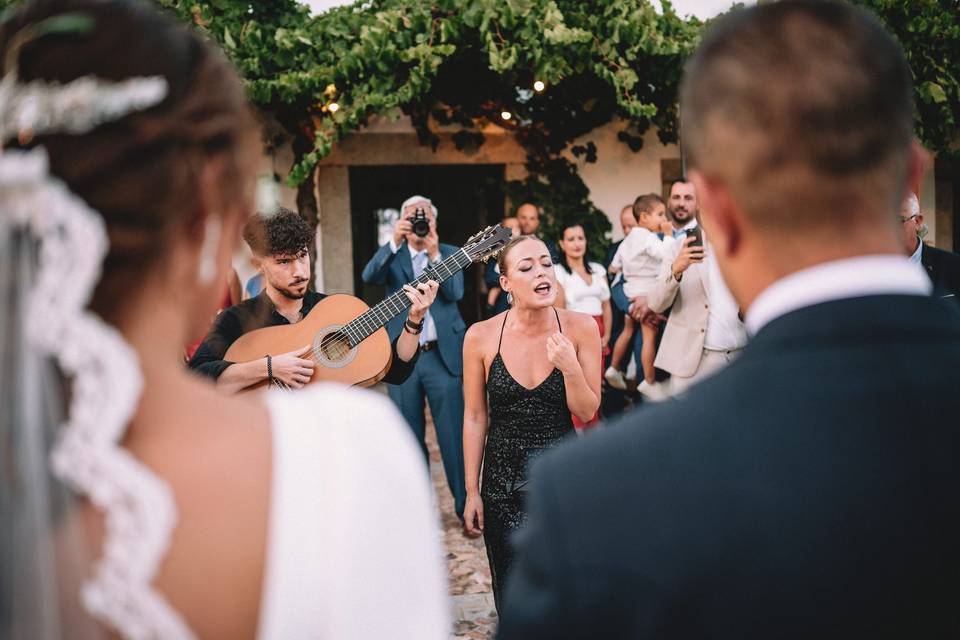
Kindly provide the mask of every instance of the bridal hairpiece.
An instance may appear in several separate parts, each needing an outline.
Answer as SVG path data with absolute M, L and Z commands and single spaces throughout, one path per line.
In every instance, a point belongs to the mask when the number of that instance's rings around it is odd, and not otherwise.
M 68 416 L 48 461 L 54 474 L 93 503 L 106 516 L 102 555 L 81 590 L 81 602 L 88 612 L 129 638 L 190 638 L 194 636 L 179 615 L 151 585 L 176 523 L 176 507 L 170 488 L 119 444 L 137 406 L 143 382 L 136 354 L 118 331 L 87 310 L 109 245 L 104 220 L 50 173 L 46 151 L 40 147 L 28 151 L 0 150 L 0 224 L 26 228 L 39 242 L 39 273 L 30 295 L 28 338 L 34 347 L 53 358 L 71 382 Z M 65 84 L 37 81 L 22 83 L 9 64 L 0 86 L 0 144 L 14 136 L 21 138 L 50 133 L 79 134 L 158 104 L 167 96 L 167 83 L 163 77 L 131 78 L 117 83 L 87 76 Z
M 0 83 L 0 136 L 4 140 L 17 136 L 32 136 L 54 131 L 75 135 L 86 133 L 105 123 L 158 104 L 166 96 L 167 88 L 165 80 L 160 77 L 133 78 L 116 83 L 106 83 L 93 77 L 82 77 L 66 84 L 35 81 L 24 84 L 19 82 L 15 73 L 8 73 Z

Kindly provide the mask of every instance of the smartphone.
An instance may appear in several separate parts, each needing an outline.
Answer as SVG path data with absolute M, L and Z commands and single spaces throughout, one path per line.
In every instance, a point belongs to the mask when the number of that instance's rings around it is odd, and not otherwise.
M 688 246 L 695 247 L 703 247 L 703 238 L 702 231 L 699 225 L 687 231 L 687 238 L 693 238 L 693 239 Z

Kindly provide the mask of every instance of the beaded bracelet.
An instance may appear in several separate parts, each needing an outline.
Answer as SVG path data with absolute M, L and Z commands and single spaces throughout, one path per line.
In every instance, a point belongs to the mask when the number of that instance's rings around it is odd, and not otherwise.
M 267 369 L 268 379 L 271 384 L 274 384 L 274 379 L 272 367 L 272 358 L 270 354 L 266 355 Z
M 404 330 L 414 335 L 417 335 L 421 333 L 423 329 L 425 321 L 425 318 L 421 320 L 419 324 L 415 324 L 411 322 L 408 317 L 404 323 Z

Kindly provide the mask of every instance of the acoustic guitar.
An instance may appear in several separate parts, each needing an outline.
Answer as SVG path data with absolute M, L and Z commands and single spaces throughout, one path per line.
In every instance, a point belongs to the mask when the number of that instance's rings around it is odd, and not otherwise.
M 392 319 L 408 309 L 411 303 L 402 290 L 398 290 L 373 307 L 368 307 L 361 299 L 345 294 L 329 295 L 316 304 L 309 314 L 296 324 L 268 327 L 245 333 L 231 345 L 224 358 L 234 362 L 246 362 L 262 358 L 267 354 L 279 354 L 289 352 L 308 344 L 312 347 L 304 357 L 317 363 L 309 383 L 329 381 L 358 386 L 369 386 L 381 381 L 392 364 L 391 342 L 384 327 Z M 510 238 L 512 231 L 497 225 L 489 227 L 470 238 L 465 246 L 439 263 L 429 266 L 420 277 L 409 284 L 415 287 L 430 280 L 441 283 L 474 262 L 487 260 L 501 250 Z M 267 380 L 244 389 L 249 391 L 268 385 Z M 274 380 L 277 387 L 286 388 L 280 381 Z

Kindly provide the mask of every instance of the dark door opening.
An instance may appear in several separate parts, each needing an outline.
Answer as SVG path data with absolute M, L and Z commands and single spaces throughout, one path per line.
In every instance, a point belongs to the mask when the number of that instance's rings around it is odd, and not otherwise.
M 363 284 L 361 276 L 364 267 L 380 245 L 378 234 L 381 220 L 389 215 L 389 210 L 398 210 L 402 202 L 412 195 L 421 195 L 430 199 L 438 209 L 437 227 L 441 243 L 462 246 L 469 237 L 488 225 L 502 221 L 504 210 L 504 165 L 433 165 L 350 167 L 349 175 L 352 220 L 355 290 L 370 306 L 382 300 L 385 294 L 384 288 Z M 482 287 L 483 263 L 465 268 L 465 294 L 459 306 L 467 325 L 481 318 L 483 309 Z

